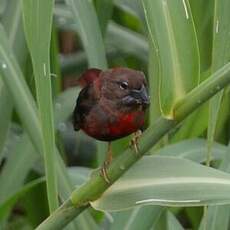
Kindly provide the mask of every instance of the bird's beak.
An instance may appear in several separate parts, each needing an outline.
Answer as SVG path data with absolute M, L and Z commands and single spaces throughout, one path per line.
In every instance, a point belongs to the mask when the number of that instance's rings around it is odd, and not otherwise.
M 150 101 L 149 96 L 147 92 L 146 88 L 143 84 L 140 90 L 132 90 L 130 93 L 131 96 L 135 99 L 136 99 L 137 104 L 149 105 Z
M 124 104 L 131 105 L 144 105 L 142 106 L 147 107 L 150 103 L 150 99 L 145 86 L 143 84 L 140 90 L 131 90 L 128 96 L 126 96 L 123 100 Z

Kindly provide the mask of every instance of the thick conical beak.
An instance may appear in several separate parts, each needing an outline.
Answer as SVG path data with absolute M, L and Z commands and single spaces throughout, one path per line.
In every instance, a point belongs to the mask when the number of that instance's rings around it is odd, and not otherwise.
M 124 102 L 122 103 L 129 106 L 136 105 L 141 105 L 145 107 L 147 107 L 150 103 L 150 99 L 145 86 L 143 84 L 140 90 L 131 90 L 128 96 L 124 97 L 122 101 Z
M 133 90 L 130 92 L 130 96 L 131 96 L 135 99 L 136 99 L 137 104 L 141 104 L 147 106 L 150 104 L 150 99 L 145 86 L 143 84 L 140 90 Z

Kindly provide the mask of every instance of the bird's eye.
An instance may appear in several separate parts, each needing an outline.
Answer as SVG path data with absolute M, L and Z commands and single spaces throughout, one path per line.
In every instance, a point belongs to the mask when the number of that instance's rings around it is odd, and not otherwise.
M 128 88 L 128 83 L 126 82 L 121 82 L 120 84 L 120 88 L 124 90 Z

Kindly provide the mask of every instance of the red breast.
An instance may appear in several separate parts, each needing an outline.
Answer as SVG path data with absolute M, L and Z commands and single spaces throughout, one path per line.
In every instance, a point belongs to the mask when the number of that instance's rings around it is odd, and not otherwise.
M 84 125 L 82 128 L 88 135 L 93 137 L 99 140 L 105 141 L 109 141 L 124 137 L 142 128 L 144 124 L 144 111 L 137 111 L 127 114 L 121 114 L 117 117 L 111 120 L 109 114 L 107 114 L 108 117 L 104 119 L 104 121 L 97 119 L 98 115 L 97 117 L 93 116 L 89 116 Z M 103 117 L 99 117 L 102 118 L 103 120 Z

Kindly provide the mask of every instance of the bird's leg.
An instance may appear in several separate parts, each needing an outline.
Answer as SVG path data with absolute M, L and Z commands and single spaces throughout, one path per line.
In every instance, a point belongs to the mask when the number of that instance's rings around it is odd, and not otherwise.
M 142 131 L 141 130 L 137 130 L 139 131 L 135 132 L 133 138 L 131 140 L 131 144 L 130 142 L 131 147 L 133 147 L 135 151 L 136 155 L 139 155 L 139 150 L 138 141 L 142 134 Z
M 105 161 L 104 162 L 100 172 L 101 175 L 105 180 L 109 185 L 110 183 L 110 181 L 108 177 L 107 170 L 108 166 L 111 164 L 113 156 L 112 155 L 112 149 L 111 142 L 109 142 L 108 145 L 108 149 Z

